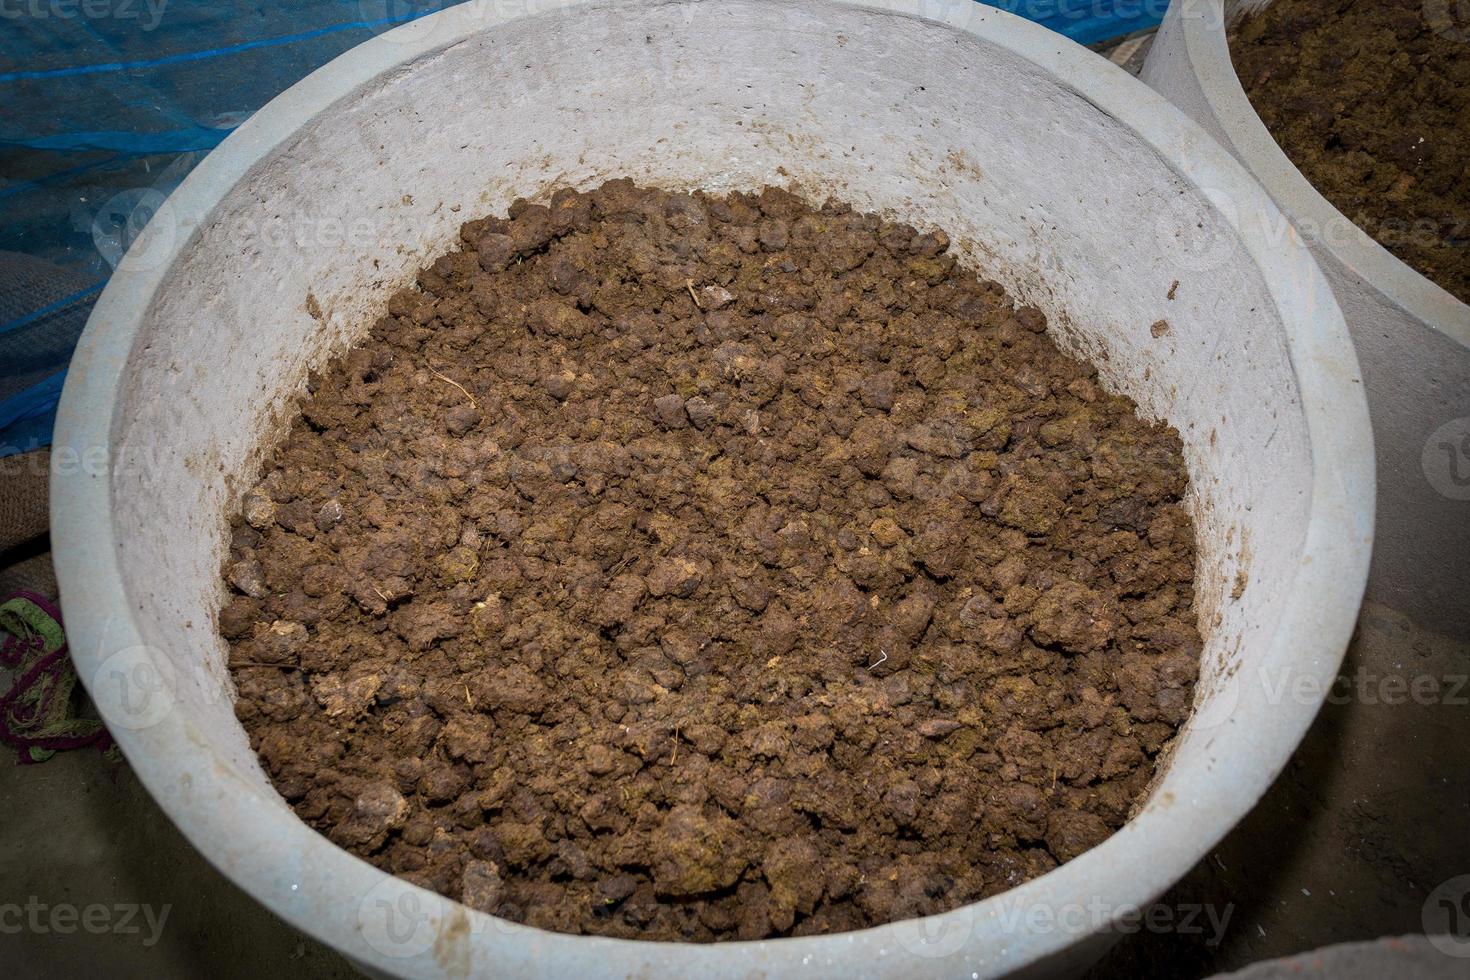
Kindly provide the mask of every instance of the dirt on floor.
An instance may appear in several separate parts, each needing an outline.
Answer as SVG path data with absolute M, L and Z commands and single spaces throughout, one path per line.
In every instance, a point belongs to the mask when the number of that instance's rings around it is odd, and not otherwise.
M 311 381 L 301 414 L 232 528 L 229 600 L 219 617 L 239 695 L 237 711 L 277 788 L 308 824 L 380 867 L 490 913 L 561 932 L 697 941 L 833 932 L 943 911 L 1017 885 L 1096 845 L 1125 822 L 1190 705 L 1200 649 L 1192 607 L 1194 542 L 1178 435 L 1099 386 L 1094 369 L 1059 352 L 1041 314 L 958 265 L 945 236 L 772 189 L 723 197 L 663 192 L 614 181 L 464 225 L 461 250 L 435 260 L 356 348 Z
M 1470 137 L 1470 21 L 1454 17 L 1455 3 L 1429 3 L 1419 0 L 1278 0 L 1231 31 L 1230 48 L 1235 68 L 1255 109 L 1286 154 L 1328 201 L 1396 256 L 1462 300 L 1470 302 Z M 1316 233 L 1342 235 L 1345 230 L 1321 229 Z

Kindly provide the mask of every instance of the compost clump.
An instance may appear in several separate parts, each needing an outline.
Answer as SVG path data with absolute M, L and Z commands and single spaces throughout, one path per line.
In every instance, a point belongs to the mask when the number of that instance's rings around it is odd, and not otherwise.
M 1456 12 L 1457 4 L 1412 0 L 1278 0 L 1233 30 L 1230 46 L 1234 66 L 1253 105 L 1284 152 L 1325 198 L 1361 229 L 1410 266 L 1464 302 L 1470 302 L 1470 68 L 1470 22 Z M 1346 239 L 1352 228 L 1313 230 L 1331 242 Z
M 379 867 L 487 912 L 559 932 L 699 942 L 835 932 L 944 911 L 1016 886 L 1099 844 L 1129 817 L 1190 706 L 1201 648 L 1193 605 L 1194 543 L 1179 436 L 1103 387 L 1094 368 L 1058 350 L 1041 314 L 959 263 L 946 235 L 769 187 L 755 194 L 671 193 L 615 179 L 586 194 L 568 189 L 463 226 L 459 248 L 425 267 L 356 347 L 311 378 L 298 421 L 274 450 L 231 529 L 227 601 L 218 616 L 239 696 L 236 711 L 275 786 L 305 822 Z

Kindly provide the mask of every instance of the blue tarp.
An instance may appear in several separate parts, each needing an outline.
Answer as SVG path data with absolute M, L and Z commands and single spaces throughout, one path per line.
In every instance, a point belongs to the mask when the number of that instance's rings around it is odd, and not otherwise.
M 46 445 L 75 323 L 79 321 L 155 204 L 206 154 L 257 108 L 312 70 L 376 34 L 452 4 L 452 0 L 245 0 L 226 4 L 201 0 L 2 0 L 4 20 L 0 30 L 0 281 L 0 336 L 12 347 L 45 346 L 50 364 L 28 357 L 24 376 L 9 357 L 0 362 L 0 456 Z M 1157 25 L 1167 0 L 997 0 L 991 4 L 1027 17 L 1087 45 Z M 16 308 L 5 253 L 49 261 L 69 288 L 38 294 L 33 307 Z M 58 351 L 44 340 L 70 336 Z

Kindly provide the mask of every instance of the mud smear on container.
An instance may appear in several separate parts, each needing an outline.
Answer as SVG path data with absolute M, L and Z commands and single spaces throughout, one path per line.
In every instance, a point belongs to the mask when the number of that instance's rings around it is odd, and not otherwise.
M 1044 317 L 955 263 L 945 236 L 772 190 L 723 197 L 669 193 L 615 181 L 464 225 L 461 250 L 439 258 L 391 302 L 365 342 L 311 380 L 300 418 L 244 502 L 225 575 L 234 593 L 219 615 L 239 693 L 237 712 L 275 785 L 305 821 L 375 865 L 495 915 L 561 932 L 696 941 L 834 932 L 947 910 L 1024 882 L 1098 844 L 1126 820 L 1190 705 L 1201 647 L 1192 607 L 1195 548 L 1178 435 L 1099 387 L 1094 369 L 1062 354 L 1046 335 Z

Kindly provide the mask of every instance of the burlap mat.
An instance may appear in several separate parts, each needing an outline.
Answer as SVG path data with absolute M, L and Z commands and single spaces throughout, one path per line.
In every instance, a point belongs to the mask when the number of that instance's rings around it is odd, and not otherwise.
M 48 507 L 48 481 L 50 450 L 35 452 L 0 458 L 0 596 L 18 589 L 27 589 L 54 598 L 57 591 L 49 555 L 43 548 L 25 547 L 44 535 L 49 528 Z

